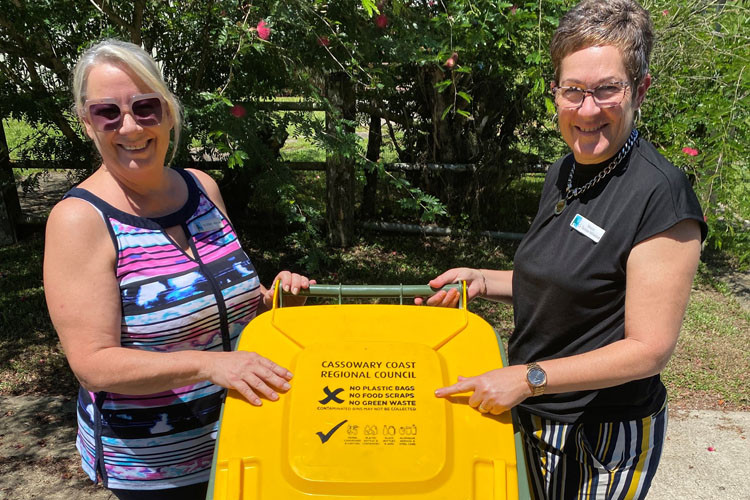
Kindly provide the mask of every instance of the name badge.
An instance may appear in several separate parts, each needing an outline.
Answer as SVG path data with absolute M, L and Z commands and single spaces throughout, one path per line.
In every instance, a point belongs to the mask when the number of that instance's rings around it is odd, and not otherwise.
M 211 218 L 205 217 L 194 221 L 190 224 L 199 232 L 212 232 L 218 230 L 222 228 L 222 223 L 221 219 L 217 218 Z
M 571 227 L 580 233 L 584 235 L 596 243 L 598 243 L 606 231 L 584 217 L 577 213 L 569 225 Z

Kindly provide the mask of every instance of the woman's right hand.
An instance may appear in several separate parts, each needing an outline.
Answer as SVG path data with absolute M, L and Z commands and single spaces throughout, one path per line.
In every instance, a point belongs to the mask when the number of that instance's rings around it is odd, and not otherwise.
M 430 281 L 429 286 L 435 289 L 440 288 L 448 284 L 466 282 L 467 290 L 467 298 L 470 301 L 476 297 L 485 295 L 487 291 L 486 279 L 481 271 L 477 269 L 467 268 L 453 268 L 443 273 Z M 446 292 L 441 290 L 425 300 L 422 298 L 415 298 L 415 304 L 419 305 L 424 304 L 432 306 L 449 307 L 457 307 L 461 292 L 459 289 L 451 289 Z
M 226 388 L 236 390 L 253 405 L 262 406 L 261 397 L 273 401 L 279 400 L 278 392 L 285 392 L 291 388 L 289 383 L 293 375 L 289 370 L 254 352 L 240 351 L 211 353 L 211 362 L 207 379 L 216 384 Z

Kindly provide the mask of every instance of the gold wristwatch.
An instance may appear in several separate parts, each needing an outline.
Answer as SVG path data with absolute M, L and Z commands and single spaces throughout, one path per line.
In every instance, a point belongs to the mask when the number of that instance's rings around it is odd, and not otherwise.
M 547 383 L 547 377 L 546 372 L 535 362 L 526 365 L 527 369 L 526 380 L 532 392 L 532 397 L 542 395 L 545 391 Z

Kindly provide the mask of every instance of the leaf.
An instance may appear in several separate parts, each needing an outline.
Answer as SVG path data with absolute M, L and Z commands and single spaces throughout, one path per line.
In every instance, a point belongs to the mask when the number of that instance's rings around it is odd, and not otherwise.
M 457 95 L 462 98 L 468 103 L 471 103 L 473 99 L 470 95 L 465 92 L 461 91 L 457 92 Z
M 549 97 L 545 97 L 544 101 L 546 110 L 548 113 L 552 114 L 556 113 L 556 108 L 553 101 Z
M 441 116 L 441 120 L 445 119 L 445 118 L 450 111 L 453 107 L 453 106 L 451 103 L 450 105 L 446 107 Z
M 435 88 L 438 92 L 442 92 L 449 87 L 452 83 L 451 79 L 446 79 L 435 84 Z
M 374 13 L 380 14 L 380 12 L 374 0 L 362 0 L 362 5 L 363 7 L 367 12 L 368 17 L 372 17 Z
M 526 55 L 525 59 L 526 63 L 531 64 L 539 64 L 541 60 L 541 55 L 539 51 L 534 51 Z
M 465 110 L 457 109 L 456 108 L 456 113 L 470 120 L 474 119 L 473 118 L 469 112 Z

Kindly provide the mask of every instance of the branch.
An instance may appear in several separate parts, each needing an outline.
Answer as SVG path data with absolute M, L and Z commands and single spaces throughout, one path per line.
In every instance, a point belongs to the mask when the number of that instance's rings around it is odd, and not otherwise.
M 43 41 L 40 37 L 33 36 L 29 37 L 18 32 L 15 25 L 10 22 L 6 17 L 0 15 L 0 27 L 5 28 L 9 37 L 12 39 L 12 43 L 4 43 L 0 40 L 0 47 L 5 53 L 15 55 L 21 58 L 29 59 L 53 71 L 63 81 L 68 81 L 69 77 L 69 70 L 57 57 L 52 48 L 52 44 L 47 36 Z
M 201 54 L 200 63 L 198 66 L 193 83 L 193 89 L 197 89 L 202 81 L 206 69 L 208 65 L 207 63 L 207 59 L 209 51 L 205 49 L 209 46 L 210 24 L 208 20 L 208 16 L 207 15 L 205 21 L 200 39 L 196 40 L 197 45 L 196 50 L 199 50 Z M 206 13 L 209 14 L 214 3 L 214 0 L 208 2 L 206 9 Z
M 394 131 L 390 121 L 386 119 L 386 124 L 388 128 L 389 134 L 390 137 L 399 158 L 404 158 L 403 154 L 403 150 L 400 148 L 396 139 Z
M 232 80 L 234 75 L 233 71 L 233 67 L 234 63 L 241 51 L 245 35 L 244 30 L 245 30 L 250 13 L 251 9 L 247 9 L 246 13 L 241 26 L 241 32 L 240 37 L 237 49 L 231 60 L 229 64 L 229 74 L 226 82 L 222 89 L 220 90 L 219 95 L 223 95 Z
M 127 30 L 130 34 L 131 42 L 137 45 L 141 45 L 142 41 L 141 34 L 141 27 L 143 18 L 144 0 L 138 0 L 134 3 L 133 18 L 133 22 L 129 23 L 113 10 L 106 0 L 89 0 L 95 8 L 116 24 Z
M 358 103 L 357 107 L 358 111 L 384 119 L 388 120 L 408 128 L 411 126 L 410 120 L 405 117 L 401 117 L 387 110 L 365 103 Z
M 130 25 L 121 17 L 108 6 L 106 0 L 99 0 L 99 2 L 94 0 L 90 0 L 90 1 L 94 7 L 116 24 L 117 24 L 124 28 L 129 29 Z
M 133 39 L 133 43 L 140 45 L 142 44 L 142 38 L 141 36 L 143 20 L 143 13 L 145 5 L 145 0 L 136 0 L 134 7 L 133 18 L 133 22 L 131 28 L 131 38 Z

